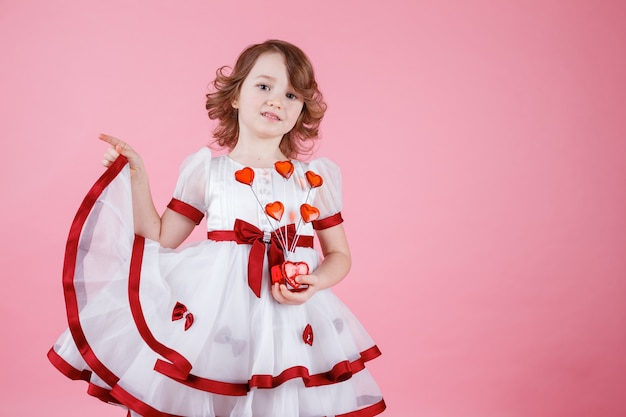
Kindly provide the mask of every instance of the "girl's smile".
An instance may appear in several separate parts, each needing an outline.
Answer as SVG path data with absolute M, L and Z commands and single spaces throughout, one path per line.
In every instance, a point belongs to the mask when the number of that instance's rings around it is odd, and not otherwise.
M 282 120 L 277 115 L 271 112 L 265 112 L 261 115 L 270 120 L 274 120 L 278 121 Z

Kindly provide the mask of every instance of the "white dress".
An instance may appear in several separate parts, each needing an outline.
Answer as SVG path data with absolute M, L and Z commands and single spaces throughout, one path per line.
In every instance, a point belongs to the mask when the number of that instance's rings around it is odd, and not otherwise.
M 271 297 L 267 238 L 278 225 L 265 211 L 265 204 L 281 201 L 285 209 L 273 243 L 282 241 L 287 223 L 300 223 L 301 243 L 287 260 L 306 262 L 313 271 L 321 257 L 307 242 L 312 241 L 313 227 L 322 228 L 341 222 L 341 179 L 338 167 L 327 159 L 316 159 L 308 164 L 293 160 L 294 173 L 288 180 L 274 169 L 255 169 L 251 185 L 235 180 L 235 173 L 245 168 L 227 156 L 212 158 L 210 150 L 205 147 L 184 160 L 170 208 L 198 222 L 205 214 L 208 231 L 220 239 L 208 239 L 177 250 L 164 249 L 156 242 L 134 235 L 129 169 L 126 160 L 121 156 L 100 178 L 85 197 L 69 232 L 63 275 L 63 282 L 69 327 L 47 355 L 54 366 L 70 378 L 88 381 L 88 394 L 129 409 L 128 415 L 204 417 L 270 417 L 373 416 L 386 409 L 379 389 L 364 364 L 381 353 L 356 318 L 330 290 L 321 290 L 301 306 L 281 305 Z M 236 224 L 261 231 L 248 243 L 231 238 Z M 305 201 L 319 210 L 319 220 L 301 223 L 300 207 Z M 304 173 L 311 171 L 323 177 L 323 186 L 311 188 Z M 252 284 L 249 267 L 253 263 L 260 269 L 261 284 Z M 250 254 L 253 246 L 262 248 L 254 261 Z

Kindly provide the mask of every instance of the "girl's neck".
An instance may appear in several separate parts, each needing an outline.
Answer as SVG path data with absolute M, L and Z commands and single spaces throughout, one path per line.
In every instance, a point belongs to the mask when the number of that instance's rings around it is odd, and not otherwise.
M 269 168 L 273 167 L 275 162 L 287 159 L 282 153 L 277 145 L 281 142 L 269 140 L 265 141 L 251 141 L 239 140 L 235 146 L 228 155 L 232 159 L 244 165 L 259 168 Z

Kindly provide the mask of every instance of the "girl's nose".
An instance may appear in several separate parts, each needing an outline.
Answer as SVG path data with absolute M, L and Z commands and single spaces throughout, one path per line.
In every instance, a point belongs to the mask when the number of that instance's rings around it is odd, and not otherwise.
M 275 95 L 267 99 L 267 101 L 268 105 L 278 108 L 282 108 L 282 101 L 278 95 Z

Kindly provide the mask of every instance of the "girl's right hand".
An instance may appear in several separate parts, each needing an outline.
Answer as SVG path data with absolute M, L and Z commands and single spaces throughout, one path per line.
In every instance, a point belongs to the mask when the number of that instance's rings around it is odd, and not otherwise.
M 143 168 L 143 162 L 139 154 L 135 151 L 126 143 L 112 136 L 104 134 L 100 134 L 98 138 L 103 141 L 111 145 L 111 146 L 104 155 L 102 162 L 105 167 L 109 167 L 117 158 L 120 154 L 128 159 L 130 168 L 132 170 L 139 170 Z

